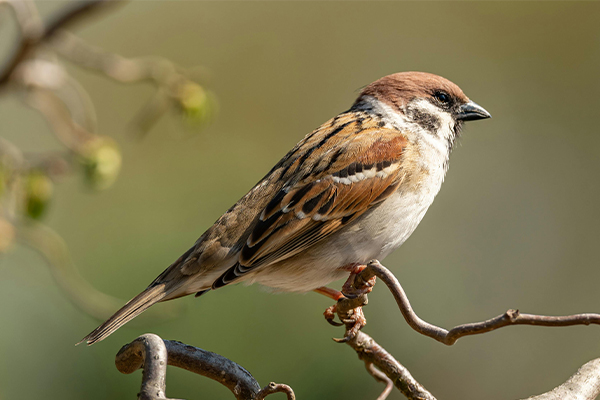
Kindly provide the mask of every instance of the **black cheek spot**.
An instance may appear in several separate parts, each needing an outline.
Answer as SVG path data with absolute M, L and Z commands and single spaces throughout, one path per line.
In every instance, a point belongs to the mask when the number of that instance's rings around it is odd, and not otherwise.
M 420 126 L 432 134 L 436 134 L 441 127 L 441 123 L 440 119 L 436 116 L 416 109 L 411 109 L 408 114 L 411 119 Z

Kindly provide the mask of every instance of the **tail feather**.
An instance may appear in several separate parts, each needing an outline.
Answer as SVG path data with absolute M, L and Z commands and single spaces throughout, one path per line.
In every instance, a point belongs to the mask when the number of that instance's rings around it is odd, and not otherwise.
M 105 322 L 81 340 L 77 345 L 83 342 L 91 345 L 104 339 L 126 323 L 140 314 L 151 306 L 165 298 L 173 290 L 165 290 L 165 284 L 160 284 L 151 286 L 128 302 Z

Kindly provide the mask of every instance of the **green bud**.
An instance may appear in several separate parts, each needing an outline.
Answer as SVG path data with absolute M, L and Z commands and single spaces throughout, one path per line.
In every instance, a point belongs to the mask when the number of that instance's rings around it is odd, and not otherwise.
M 87 183 L 94 189 L 101 190 L 108 188 L 115 182 L 120 172 L 122 160 L 120 151 L 116 143 L 108 137 L 99 137 L 91 141 L 86 145 L 82 152 L 80 161 L 84 169 L 84 176 Z
M 25 176 L 25 204 L 27 216 L 34 219 L 39 219 L 43 216 L 52 197 L 53 189 L 53 184 L 49 177 L 41 171 L 37 170 L 32 170 Z
M 180 88 L 177 97 L 178 103 L 186 118 L 190 122 L 195 125 L 203 125 L 211 120 L 216 110 L 216 102 L 213 94 L 194 82 L 190 81 L 186 81 Z

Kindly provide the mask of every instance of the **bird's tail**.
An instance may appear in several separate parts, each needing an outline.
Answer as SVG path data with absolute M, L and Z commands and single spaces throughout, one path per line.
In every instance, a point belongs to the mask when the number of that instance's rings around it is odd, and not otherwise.
M 81 340 L 78 344 L 86 342 L 89 346 L 104 339 L 126 323 L 140 314 L 151 306 L 160 301 L 165 299 L 170 294 L 172 294 L 173 290 L 166 290 L 166 285 L 164 283 L 160 284 L 152 285 L 128 302 L 112 316 L 101 325 Z

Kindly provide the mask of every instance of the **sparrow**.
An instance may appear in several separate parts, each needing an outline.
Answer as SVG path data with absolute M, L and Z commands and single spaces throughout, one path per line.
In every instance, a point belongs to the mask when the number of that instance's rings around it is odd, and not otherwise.
M 153 281 L 147 288 L 81 341 L 91 345 L 103 339 L 154 304 L 192 294 L 200 295 L 235 282 L 257 283 L 279 291 L 298 292 L 318 291 L 327 294 L 330 289 L 324 287 L 335 280 L 348 276 L 355 268 L 375 259 L 381 260 L 405 242 L 416 228 L 439 191 L 446 173 L 450 154 L 465 121 L 478 120 L 492 117 L 485 109 L 470 100 L 457 85 L 440 76 L 421 72 L 403 72 L 386 76 L 364 87 L 351 108 L 328 121 L 306 136 L 273 167 L 249 192 L 227 211 L 196 241 L 194 245 Z

